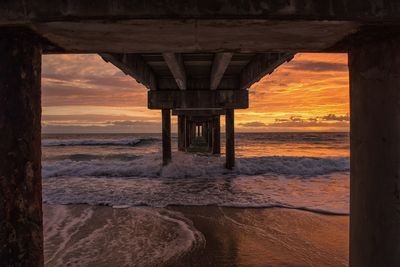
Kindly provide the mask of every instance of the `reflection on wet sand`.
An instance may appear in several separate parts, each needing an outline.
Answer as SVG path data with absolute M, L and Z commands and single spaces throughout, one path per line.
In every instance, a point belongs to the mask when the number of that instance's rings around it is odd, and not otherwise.
M 194 222 L 194 227 L 200 231 L 205 236 L 206 242 L 205 248 L 187 256 L 182 265 L 188 264 L 198 266 L 212 263 L 213 266 L 233 266 L 237 265 L 254 266 L 348 266 L 348 216 L 330 216 L 296 210 L 280 209 L 247 209 L 208 207 L 177 207 L 173 209 L 179 211 Z
M 348 261 L 348 216 L 331 216 L 302 211 L 277 208 L 266 209 L 203 207 L 179 206 L 161 209 L 141 207 L 121 209 L 106 207 L 82 205 L 56 206 L 45 204 L 45 254 L 47 266 L 97 266 L 155 266 L 165 265 L 172 266 L 234 266 L 238 265 L 251 266 L 346 266 Z

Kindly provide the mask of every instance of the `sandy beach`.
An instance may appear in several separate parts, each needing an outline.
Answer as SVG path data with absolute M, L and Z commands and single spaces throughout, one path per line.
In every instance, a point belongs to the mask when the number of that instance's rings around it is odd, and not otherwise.
M 167 208 L 158 208 L 138 207 L 134 208 L 80 205 L 44 205 L 45 251 L 46 266 L 202 266 L 346 266 L 348 261 L 348 216 L 332 216 L 303 211 L 278 208 L 263 209 L 180 206 Z

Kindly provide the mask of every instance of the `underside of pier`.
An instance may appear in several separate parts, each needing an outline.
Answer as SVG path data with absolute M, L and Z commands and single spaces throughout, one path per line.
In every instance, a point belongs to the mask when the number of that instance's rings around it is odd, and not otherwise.
M 350 266 L 400 266 L 400 98 L 400 2 L 396 0 L 290 0 L 178 0 L 174 1 L 164 0 L 2 0 L 0 5 L 0 262 L 6 266 L 43 266 L 43 237 L 41 199 L 40 142 L 41 109 L 40 96 L 41 55 L 55 53 L 96 53 L 148 88 L 148 108 L 162 110 L 163 164 L 171 162 L 171 114 L 178 117 L 178 147 L 180 151 L 220 154 L 220 116 L 226 116 L 226 168 L 233 169 L 235 165 L 234 112 L 249 107 L 248 88 L 300 52 L 349 52 L 351 115 L 351 202 Z

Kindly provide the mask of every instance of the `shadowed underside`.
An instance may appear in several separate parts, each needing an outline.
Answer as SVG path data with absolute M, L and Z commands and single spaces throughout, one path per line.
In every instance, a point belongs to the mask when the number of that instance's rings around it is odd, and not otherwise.
M 161 0 L 41 0 L 32 1 L 16 0 L 7 0 L 0 2 L 0 26 L 27 26 L 54 43 L 44 52 L 107 53 L 147 53 L 178 52 L 182 53 L 231 51 L 232 52 L 248 52 L 287 51 L 291 52 L 322 51 L 330 49 L 344 50 L 334 46 L 348 35 L 356 32 L 362 27 L 398 24 L 400 17 L 400 2 L 395 0 L 264 0 L 179 0 L 175 1 Z

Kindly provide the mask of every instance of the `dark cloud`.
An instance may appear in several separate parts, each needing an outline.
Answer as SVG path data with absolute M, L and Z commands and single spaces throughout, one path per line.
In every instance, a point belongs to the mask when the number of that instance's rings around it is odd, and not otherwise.
M 342 114 L 342 116 L 338 116 L 334 114 L 331 114 L 321 117 L 322 120 L 327 121 L 341 121 L 339 122 L 346 121 L 350 121 L 350 116 L 348 115 L 343 116 Z
M 78 125 L 70 124 L 66 125 L 54 124 L 48 124 L 46 123 L 42 125 L 42 129 L 43 133 L 156 133 L 161 132 L 161 127 L 160 123 L 154 122 L 135 122 L 134 124 L 128 125 L 119 125 L 115 124 L 103 125 Z M 174 129 L 177 127 L 173 124 Z
M 349 124 L 346 122 L 336 122 L 330 123 L 326 122 L 308 121 L 299 121 L 295 122 L 293 121 L 290 121 L 286 122 L 277 122 L 270 124 L 267 125 L 270 127 L 278 127 L 293 128 L 297 128 L 316 127 L 327 127 L 325 128 L 332 127 L 336 127 L 343 128 L 348 127 Z
M 268 126 L 264 123 L 258 121 L 254 121 L 254 122 L 243 123 L 239 123 L 240 126 L 247 127 L 264 127 Z
M 139 116 L 117 115 L 107 115 L 105 120 L 105 116 L 101 114 L 78 114 L 80 115 L 74 114 L 57 115 L 49 114 L 43 114 L 42 117 L 42 121 L 47 122 L 58 122 L 73 121 L 90 122 L 99 123 L 112 124 L 116 121 L 143 121 L 150 120 L 149 116 Z
M 133 78 L 124 74 L 111 64 L 105 63 L 99 56 L 89 55 L 70 55 L 66 56 L 44 56 L 43 61 L 42 86 L 43 98 L 43 106 L 87 105 L 106 106 L 147 106 L 146 95 L 146 88 L 142 85 L 138 84 Z
M 145 90 L 141 92 L 132 90 L 109 88 L 102 88 L 99 86 L 96 88 L 80 88 L 71 84 L 72 85 L 64 84 L 43 84 L 43 97 L 42 104 L 44 107 L 57 106 L 66 106 L 70 105 L 77 106 L 83 105 L 104 106 L 129 107 L 136 106 L 143 107 L 147 106 L 147 94 Z
M 348 67 L 346 64 L 340 63 L 323 62 L 315 61 L 292 61 L 290 65 L 289 63 L 286 67 L 292 70 L 302 70 L 318 72 L 334 71 L 338 71 L 343 72 L 348 71 Z
M 290 128 L 295 127 L 333 127 L 331 126 L 338 127 L 348 127 L 349 115 L 340 115 L 340 116 L 333 114 L 329 114 L 321 117 L 312 117 L 304 119 L 300 116 L 291 116 L 286 119 L 275 119 L 275 122 L 271 124 L 268 124 L 268 126 L 273 127 L 286 127 Z
M 291 122 L 303 122 L 304 121 L 301 116 L 291 116 L 290 119 Z
M 142 121 L 137 121 L 125 120 L 123 121 L 114 121 L 108 122 L 106 123 L 111 125 L 118 126 L 127 126 L 131 127 L 140 126 L 140 127 L 146 125 L 154 125 L 154 122 Z M 159 125 L 159 123 L 156 124 Z

